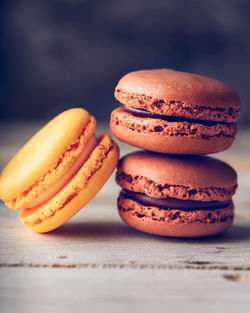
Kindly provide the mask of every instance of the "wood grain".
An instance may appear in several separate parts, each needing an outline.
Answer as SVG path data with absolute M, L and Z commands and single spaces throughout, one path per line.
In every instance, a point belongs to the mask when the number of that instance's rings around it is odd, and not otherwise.
M 236 147 L 224 153 L 218 154 L 219 158 L 225 159 L 238 170 L 239 188 L 235 197 L 236 217 L 232 228 L 223 234 L 209 238 L 199 239 L 184 239 L 166 238 L 144 234 L 132 229 L 120 220 L 116 207 L 116 199 L 120 188 L 115 184 L 113 175 L 97 196 L 82 210 L 62 227 L 48 234 L 41 235 L 33 233 L 19 222 L 18 213 L 7 208 L 1 202 L 0 211 L 0 312 L 7 312 L 83 312 L 137 312 L 141 309 L 145 312 L 183 312 L 188 310 L 192 312 L 249 312 L 250 296 L 250 163 L 249 143 L 244 141 L 248 137 L 249 131 L 241 131 Z M 29 129 L 24 127 L 20 132 L 19 139 L 11 137 L 9 146 L 6 141 L 1 144 L 0 162 L 2 167 L 8 157 L 17 150 L 17 141 L 22 143 Z M 133 150 L 134 148 L 121 144 L 121 155 Z M 9 133 L 18 136 L 18 130 Z

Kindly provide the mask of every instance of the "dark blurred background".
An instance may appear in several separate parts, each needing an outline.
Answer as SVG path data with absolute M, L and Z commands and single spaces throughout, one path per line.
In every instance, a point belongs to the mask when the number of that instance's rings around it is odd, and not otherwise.
M 91 0 L 20 0 L 2 1 L 1 32 L 1 76 L 0 80 L 1 104 L 1 120 L 40 119 L 47 119 L 67 108 L 81 106 L 87 109 L 99 120 L 108 120 L 111 110 L 117 105 L 113 97 L 114 87 L 121 76 L 132 70 L 163 67 L 192 72 L 209 76 L 229 84 L 239 92 L 242 100 L 242 114 L 240 120 L 241 125 L 250 124 L 250 112 L 248 102 L 250 95 L 250 0 L 209 0 L 205 1 L 183 0 L 109 0 L 105 1 Z

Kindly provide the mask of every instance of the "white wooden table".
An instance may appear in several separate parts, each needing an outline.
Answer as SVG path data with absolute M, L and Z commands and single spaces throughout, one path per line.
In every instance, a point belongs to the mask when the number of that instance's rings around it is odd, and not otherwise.
M 234 165 L 239 175 L 239 188 L 235 197 L 236 215 L 234 226 L 222 235 L 203 239 L 182 239 L 166 238 L 144 234 L 132 229 L 120 220 L 116 207 L 116 200 L 119 190 L 114 181 L 114 174 L 98 195 L 79 213 L 59 229 L 44 235 L 35 234 L 21 224 L 18 219 L 18 213 L 7 208 L 1 201 L 0 220 L 1 255 L 0 260 L 0 313 L 59 312 L 157 312 L 216 312 L 239 313 L 250 312 L 250 129 L 241 130 L 233 147 L 227 151 L 216 156 Z M 2 167 L 32 133 L 40 127 L 40 124 L 10 124 L 1 126 L 0 166 Z M 121 156 L 136 149 L 121 143 Z

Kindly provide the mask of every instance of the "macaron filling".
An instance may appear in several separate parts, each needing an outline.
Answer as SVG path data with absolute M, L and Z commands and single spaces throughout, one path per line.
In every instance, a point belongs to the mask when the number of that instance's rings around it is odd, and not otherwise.
M 33 208 L 37 207 L 51 198 L 63 188 L 71 179 L 78 171 L 88 159 L 92 152 L 95 148 L 97 144 L 97 139 L 95 134 L 93 134 L 87 142 L 83 150 L 82 151 L 65 174 L 57 180 L 57 182 L 51 186 L 46 190 L 39 195 L 40 196 L 32 200 L 24 205 L 28 208 Z
M 165 120 L 169 122 L 185 122 L 202 124 L 207 126 L 211 126 L 219 124 L 232 124 L 230 123 L 219 121 L 212 121 L 208 120 L 192 119 L 183 117 L 171 116 L 164 115 L 158 114 L 153 113 L 147 110 L 143 109 L 136 108 L 125 105 L 122 105 L 122 107 L 126 112 L 130 113 L 135 116 L 139 117 L 148 118 L 153 118 Z
M 189 200 L 185 200 L 174 198 L 169 197 L 161 199 L 157 198 L 153 198 L 148 196 L 145 194 L 131 191 L 126 189 L 122 189 L 122 195 L 126 198 L 128 198 L 136 201 L 146 206 L 152 206 L 157 207 L 161 209 L 175 209 L 188 210 L 186 211 L 193 210 L 214 210 L 227 207 L 230 204 L 231 200 L 223 201 L 205 201 Z

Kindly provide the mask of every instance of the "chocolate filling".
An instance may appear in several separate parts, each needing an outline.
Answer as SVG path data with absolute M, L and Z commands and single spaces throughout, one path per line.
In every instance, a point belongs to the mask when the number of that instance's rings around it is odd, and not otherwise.
M 122 106 L 124 109 L 124 110 L 134 115 L 135 116 L 147 118 L 155 118 L 165 120 L 169 122 L 182 122 L 197 123 L 205 125 L 210 126 L 218 124 L 229 124 L 231 123 L 221 122 L 217 122 L 204 120 L 194 119 L 190 119 L 182 117 L 173 116 L 169 116 L 151 113 L 150 111 L 144 109 L 140 109 L 131 107 L 124 105 Z
M 224 208 L 228 206 L 231 200 L 221 202 L 219 201 L 202 201 L 188 200 L 184 200 L 173 198 L 168 197 L 163 199 L 152 198 L 146 195 L 146 194 L 134 192 L 124 189 L 122 189 L 122 195 L 126 198 L 128 198 L 136 201 L 141 203 L 143 205 L 149 206 L 153 206 L 157 207 L 161 209 L 170 209 L 193 210 L 213 210 L 221 208 Z

